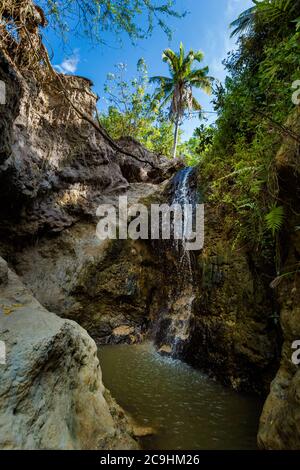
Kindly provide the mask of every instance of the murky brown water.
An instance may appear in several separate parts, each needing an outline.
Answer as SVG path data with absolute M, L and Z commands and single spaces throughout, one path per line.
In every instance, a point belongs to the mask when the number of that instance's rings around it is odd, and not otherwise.
M 258 421 L 262 406 L 261 402 L 257 398 L 238 394 L 229 389 L 225 388 L 200 372 L 179 361 L 162 357 L 157 353 L 151 343 L 147 343 L 140 345 L 131 345 L 104 346 L 99 349 L 99 358 L 103 373 L 103 380 L 105 385 L 123 408 L 127 410 L 141 425 L 150 426 L 156 429 L 156 435 L 142 439 L 144 449 L 172 450 L 231 449 L 255 449 Z

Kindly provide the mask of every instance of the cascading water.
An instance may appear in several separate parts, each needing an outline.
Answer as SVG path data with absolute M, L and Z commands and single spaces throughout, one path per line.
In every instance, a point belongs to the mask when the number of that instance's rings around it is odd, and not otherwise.
M 171 243 L 165 249 L 171 252 L 173 261 L 173 271 L 172 275 L 174 282 L 168 296 L 167 305 L 159 315 L 155 327 L 156 342 L 161 352 L 169 354 L 174 357 L 182 357 L 184 348 L 188 341 L 192 322 L 194 316 L 193 311 L 195 297 L 194 286 L 195 282 L 194 278 L 193 261 L 194 253 L 186 249 L 187 241 L 184 236 L 183 239 L 179 240 L 172 239 Z M 195 208 L 197 201 L 197 193 L 195 181 L 195 170 L 191 167 L 187 167 L 177 173 L 173 179 L 170 203 L 173 205 L 177 204 L 181 206 L 183 210 L 183 234 L 188 235 L 187 227 L 190 221 L 187 218 L 187 214 L 184 210 L 186 205 L 190 205 Z
M 196 202 L 196 196 L 195 191 L 191 188 L 190 183 L 190 179 L 194 171 L 194 167 L 188 167 L 178 172 L 173 181 L 173 190 L 172 205 L 178 204 L 184 209 L 187 205 L 191 205 L 194 209 Z M 180 256 L 179 261 L 179 267 L 185 267 L 181 265 L 187 264 L 188 272 L 192 282 L 193 275 L 191 257 L 190 251 L 187 250 L 186 245 L 186 237 L 188 234 L 187 226 L 188 228 L 188 222 L 186 214 L 184 212 L 183 221 L 183 239 L 179 241 L 180 240 L 174 240 L 174 245 Z M 184 269 L 180 270 L 184 272 Z

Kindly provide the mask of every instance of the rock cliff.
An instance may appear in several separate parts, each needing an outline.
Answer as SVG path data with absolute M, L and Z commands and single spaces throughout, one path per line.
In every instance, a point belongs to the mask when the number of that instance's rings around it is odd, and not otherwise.
M 300 340 L 300 282 L 299 275 L 300 241 L 299 224 L 300 202 L 299 192 L 300 182 L 299 145 L 296 140 L 286 137 L 276 157 L 276 162 L 280 184 L 280 198 L 284 205 L 286 217 L 285 222 L 286 230 L 282 237 L 281 243 L 282 263 L 282 275 L 275 279 L 274 286 L 278 299 L 282 331 L 284 341 L 282 350 L 280 368 L 271 385 L 270 393 L 265 404 L 260 423 L 258 441 L 261 448 L 278 450 L 289 449 L 300 449 L 300 366 L 292 362 L 292 356 L 295 351 L 292 347 L 294 342 Z M 298 106 L 293 114 L 288 118 L 287 125 L 293 129 L 299 136 L 300 128 L 300 111 Z

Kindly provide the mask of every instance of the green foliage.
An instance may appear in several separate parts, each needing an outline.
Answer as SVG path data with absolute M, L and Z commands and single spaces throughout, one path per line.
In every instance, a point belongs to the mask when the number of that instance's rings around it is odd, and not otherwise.
M 279 187 L 275 159 L 277 152 L 288 132 L 294 130 L 288 128 L 287 119 L 294 108 L 291 98 L 291 83 L 300 77 L 300 33 L 297 29 L 300 12 L 300 1 L 274 0 L 254 1 L 254 7 L 241 15 L 233 24 L 235 34 L 240 34 L 239 49 L 230 55 L 225 62 L 229 74 L 224 85 L 215 86 L 213 102 L 218 115 L 212 146 L 200 161 L 200 170 L 203 180 L 210 181 L 210 189 L 207 195 L 208 200 L 226 206 L 231 215 L 233 225 L 231 229 L 235 236 L 235 243 L 247 245 L 265 255 L 269 260 L 274 258 L 277 271 L 279 262 L 278 235 L 285 223 L 283 207 L 280 203 Z
M 180 13 L 174 8 L 175 0 L 161 0 L 157 1 L 151 0 L 66 0 L 62 3 L 55 0 L 37 0 L 36 4 L 43 8 L 53 27 L 65 37 L 70 30 L 74 33 L 86 36 L 93 42 L 104 42 L 104 36 L 105 32 L 110 31 L 117 35 L 124 31 L 134 40 L 148 37 L 153 31 L 156 24 L 167 34 L 170 39 L 172 33 L 168 25 L 167 18 L 174 17 L 180 18 L 186 15 L 186 12 Z
M 268 230 L 270 230 L 273 236 L 278 232 L 279 232 L 283 224 L 284 218 L 284 210 L 283 206 L 280 206 L 274 205 L 268 214 L 266 214 L 265 218 Z
M 137 65 L 137 75 L 129 81 L 126 76 L 126 64 L 118 64 L 116 67 L 116 72 L 108 74 L 104 89 L 109 106 L 107 112 L 102 112 L 100 116 L 101 123 L 113 138 L 118 139 L 125 136 L 133 137 L 150 150 L 167 157 L 171 156 L 173 141 L 173 135 L 174 125 L 165 119 L 163 115 L 159 115 L 151 108 L 151 96 L 148 75 L 147 66 L 144 60 L 140 59 Z
M 300 5 L 299 0 L 253 0 L 254 6 L 241 13 L 241 14 L 236 20 L 231 23 L 231 27 L 234 28 L 232 36 L 239 34 L 252 34 L 262 29 L 265 29 L 269 27 L 276 27 L 277 31 L 281 29 L 283 25 L 286 26 L 290 21 L 294 20 Z
M 187 141 L 179 145 L 178 150 L 179 155 L 185 156 L 185 160 L 188 166 L 196 166 L 200 162 L 202 157 L 210 150 L 213 142 L 213 138 L 215 130 L 213 127 L 202 124 L 195 129 L 192 137 Z

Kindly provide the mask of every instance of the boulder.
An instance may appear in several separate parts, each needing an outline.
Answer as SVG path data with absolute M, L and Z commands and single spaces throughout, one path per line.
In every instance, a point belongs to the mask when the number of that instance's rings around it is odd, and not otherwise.
M 72 321 L 62 319 L 46 310 L 31 294 L 24 286 L 15 273 L 9 270 L 7 285 L 0 284 L 0 340 L 5 344 L 6 356 L 5 364 L 0 364 L 1 379 L 0 384 L 0 449 L 137 449 L 137 444 L 131 435 L 131 429 L 124 414 L 113 401 L 104 387 L 95 343 L 81 327 Z

